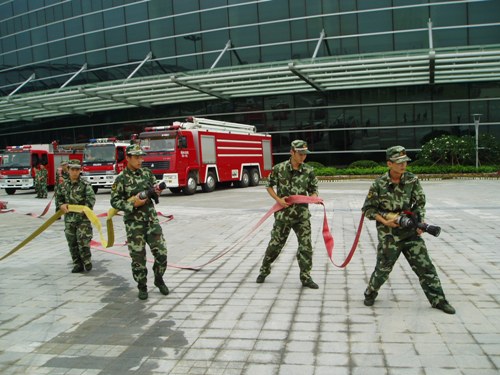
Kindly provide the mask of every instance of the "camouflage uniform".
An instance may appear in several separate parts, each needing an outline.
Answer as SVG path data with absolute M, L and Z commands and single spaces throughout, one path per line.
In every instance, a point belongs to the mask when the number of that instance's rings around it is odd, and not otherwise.
M 57 196 L 58 192 L 63 184 L 63 183 L 69 179 L 69 175 L 68 172 L 61 168 L 56 171 L 56 173 L 54 191 L 55 196 Z M 67 164 L 67 160 L 60 163 L 61 166 Z M 56 206 L 55 210 L 57 213 L 58 209 Z
M 147 190 L 156 184 L 156 179 L 150 170 L 146 168 L 141 168 L 134 171 L 126 167 L 117 177 L 111 192 L 111 206 L 123 212 L 129 252 L 132 259 L 131 267 L 134 280 L 137 282 L 139 290 L 147 291 L 147 275 L 148 271 L 146 265 L 146 243 L 148 244 L 155 259 L 153 267 L 153 271 L 155 276 L 155 285 L 163 285 L 163 276 L 166 270 L 167 264 L 167 250 L 163 234 L 153 202 L 149 199 L 145 205 L 136 208 L 132 201 L 128 201 L 129 198 L 136 195 L 140 192 Z
M 65 229 L 65 233 L 74 267 L 73 272 L 82 272 L 84 267 L 88 271 L 92 268 L 91 263 L 91 259 L 90 242 L 93 236 L 92 225 L 88 218 L 82 213 L 69 212 L 64 215 Z M 95 195 L 90 184 L 80 178 L 74 182 L 67 178 L 58 188 L 56 194 L 56 211 L 64 204 L 83 205 L 92 209 L 95 203 Z
M 55 191 L 57 194 L 57 190 L 60 185 L 62 185 L 65 180 L 69 179 L 69 177 L 68 172 L 67 172 L 63 170 L 57 170 L 56 172 L 55 187 Z
M 38 169 L 35 175 L 35 190 L 37 194 L 37 198 L 47 198 L 48 193 L 47 188 L 48 173 L 47 169 L 43 168 L 39 168 L 41 169 Z
M 266 250 L 260 271 L 260 275 L 264 277 L 270 274 L 272 263 L 276 260 L 284 246 L 292 228 L 298 238 L 298 250 L 296 255 L 300 271 L 300 279 L 303 284 L 311 281 L 312 258 L 313 252 L 311 240 L 311 226 L 310 219 L 311 215 L 307 204 L 294 204 L 275 213 L 275 220 L 271 234 L 271 239 Z M 276 192 L 279 197 L 284 197 L 292 195 L 310 195 L 318 193 L 318 181 L 314 174 L 313 168 L 305 164 L 301 164 L 298 170 L 293 170 L 290 159 L 274 166 L 267 183 L 267 187 L 276 187 Z
M 378 235 L 377 258 L 375 269 L 372 274 L 364 297 L 371 295 L 373 299 L 377 296 L 378 291 L 388 278 L 400 254 L 402 253 L 419 279 L 422 288 L 427 298 L 433 307 L 437 306 L 440 302 L 446 301 L 437 272 L 429 256 L 424 240 L 419 236 L 414 228 L 389 227 L 377 221 L 376 226 Z M 389 172 L 376 179 L 370 188 L 362 209 L 365 216 L 369 219 L 374 220 L 377 214 L 381 215 L 385 212 L 400 213 L 404 211 L 410 211 L 416 214 L 420 221 L 424 222 L 426 198 L 417 176 L 409 172 L 405 172 L 402 176 L 399 184 L 394 184 L 391 180 Z

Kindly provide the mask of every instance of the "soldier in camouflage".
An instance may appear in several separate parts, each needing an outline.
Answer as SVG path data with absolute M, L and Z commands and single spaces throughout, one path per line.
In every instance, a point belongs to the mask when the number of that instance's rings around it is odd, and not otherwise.
M 306 142 L 301 140 L 296 140 L 291 143 L 291 159 L 274 166 L 268 180 L 266 188 L 270 196 L 284 208 L 274 214 L 275 220 L 270 239 L 256 282 L 262 284 L 271 271 L 271 265 L 276 260 L 284 246 L 291 230 L 295 231 L 298 241 L 297 259 L 300 270 L 300 279 L 303 286 L 314 289 L 319 289 L 318 285 L 313 281 L 310 274 L 312 267 L 312 258 L 313 252 L 311 240 L 311 226 L 310 219 L 311 215 L 307 204 L 296 204 L 290 205 L 285 199 L 291 195 L 301 195 L 318 196 L 318 182 L 312 167 L 303 163 L 310 152 Z
M 61 161 L 60 166 L 56 172 L 55 189 L 56 194 L 59 186 L 63 184 L 63 182 L 69 178 L 68 166 L 68 162 L 68 160 Z
M 48 172 L 44 164 L 40 164 L 38 169 L 35 175 L 35 189 L 37 194 L 36 198 L 47 198 L 48 193 L 47 188 Z
M 168 295 L 169 291 L 163 280 L 167 265 L 167 249 L 162 231 L 154 205 L 150 198 L 141 199 L 140 193 L 149 189 L 154 188 L 157 195 L 161 192 L 157 186 L 155 177 L 150 170 L 142 167 L 144 152 L 138 144 L 127 146 L 126 152 L 127 166 L 117 178 L 112 188 L 111 197 L 111 206 L 124 212 L 124 220 L 129 251 L 132 261 L 131 265 L 133 277 L 137 283 L 139 291 L 138 298 L 144 300 L 148 298 L 146 256 L 146 243 L 148 244 L 155 259 L 153 267 L 154 277 L 154 284 L 163 295 Z
M 95 203 L 95 194 L 91 187 L 87 182 L 80 178 L 81 164 L 79 160 L 74 159 L 69 161 L 68 165 L 69 169 L 69 178 L 60 185 L 56 192 L 56 209 L 64 211 L 65 233 L 73 263 L 72 273 L 88 272 L 92 269 L 90 244 L 93 234 L 91 223 L 84 213 L 69 212 L 68 205 L 83 205 L 92 209 Z
M 400 254 L 402 253 L 419 279 L 422 288 L 432 307 L 439 309 L 449 314 L 454 314 L 455 310 L 446 299 L 436 270 L 430 258 L 424 241 L 421 235 L 423 230 L 416 228 L 402 227 L 396 222 L 397 218 L 386 214 L 391 213 L 401 214 L 405 211 L 411 211 L 420 222 L 424 222 L 426 200 L 422 187 L 416 175 L 406 171 L 407 162 L 411 160 L 406 154 L 405 148 L 401 146 L 393 146 L 386 150 L 387 165 L 389 169 L 387 173 L 376 179 L 370 188 L 362 209 L 364 216 L 371 220 L 376 220 L 376 225 L 378 236 L 377 258 L 375 268 L 372 274 L 365 292 L 364 304 L 370 307 L 374 304 L 378 291 L 388 278 Z

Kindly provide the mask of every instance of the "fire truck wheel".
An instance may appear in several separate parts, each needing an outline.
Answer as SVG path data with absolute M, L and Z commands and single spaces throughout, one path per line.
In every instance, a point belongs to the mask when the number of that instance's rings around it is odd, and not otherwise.
M 260 176 L 257 168 L 251 168 L 250 171 L 250 176 L 249 185 L 252 186 L 256 186 L 258 185 L 260 180 Z
M 211 192 L 215 190 L 216 185 L 217 181 L 216 180 L 216 176 L 214 172 L 213 171 L 209 171 L 207 175 L 206 183 L 202 185 L 202 191 L 205 192 Z
M 8 195 L 12 195 L 15 194 L 16 190 L 17 189 L 11 188 L 6 188 L 5 190 Z
M 245 188 L 249 186 L 250 181 L 250 177 L 247 169 L 244 169 L 242 173 L 241 179 L 242 180 L 238 181 L 237 186 L 241 188 Z
M 183 189 L 183 193 L 186 195 L 191 195 L 195 193 L 196 192 L 197 184 L 196 177 L 194 173 L 190 173 L 188 176 L 186 185 Z
M 96 186 L 92 186 L 92 188 L 95 194 L 96 193 L 98 192 L 98 187 Z

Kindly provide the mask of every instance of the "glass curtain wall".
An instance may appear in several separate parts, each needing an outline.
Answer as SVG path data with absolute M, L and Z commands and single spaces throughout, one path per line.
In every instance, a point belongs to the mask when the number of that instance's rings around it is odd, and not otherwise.
M 429 49 L 428 20 L 432 20 L 433 48 L 450 48 L 500 44 L 500 1 L 368 0 L 349 1 L 337 0 L 170 0 L 39 0 L 0 1 L 0 94 L 5 97 L 34 73 L 35 77 L 21 92 L 58 88 L 86 63 L 88 68 L 72 81 L 73 85 L 126 79 L 151 51 L 152 57 L 137 71 L 136 76 L 173 73 L 210 69 L 218 58 L 217 67 L 226 67 L 328 56 L 340 56 L 399 51 Z M 342 161 L 381 152 L 389 144 L 400 143 L 417 150 L 427 138 L 439 132 L 463 134 L 471 131 L 471 114 L 480 111 L 484 120 L 496 126 L 484 126 L 484 131 L 498 133 L 500 89 L 499 81 L 418 86 L 409 86 L 340 90 L 317 93 L 261 96 L 220 101 L 185 103 L 157 107 L 146 113 L 142 110 L 129 110 L 99 114 L 91 118 L 75 117 L 30 123 L 0 125 L 0 133 L 6 144 L 14 142 L 21 129 L 36 138 L 64 138 L 74 142 L 84 138 L 134 132 L 141 126 L 189 115 L 212 115 L 217 118 L 256 124 L 260 130 L 273 133 L 276 154 L 286 153 L 291 138 L 300 137 L 307 139 L 319 157 L 328 162 Z M 231 48 L 221 55 L 228 42 Z M 322 31 L 325 39 L 318 44 Z M 65 129 L 70 122 L 75 129 Z

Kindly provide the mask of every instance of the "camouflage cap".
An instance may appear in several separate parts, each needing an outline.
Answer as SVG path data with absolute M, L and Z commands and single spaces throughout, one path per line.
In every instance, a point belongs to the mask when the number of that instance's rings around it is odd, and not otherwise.
M 60 166 L 68 165 L 68 160 L 63 160 L 60 162 Z
M 404 147 L 402 146 L 391 146 L 393 147 L 389 147 L 386 151 L 386 160 L 396 163 L 402 163 L 407 161 L 411 161 L 411 159 L 406 155 L 406 151 Z
M 79 169 L 81 168 L 81 164 L 80 160 L 76 159 L 72 159 L 68 161 L 68 166 L 70 169 L 74 168 Z
M 143 151 L 139 144 L 132 144 L 126 147 L 126 154 L 129 155 L 146 155 L 146 152 Z
M 302 140 L 294 140 L 291 144 L 292 150 L 299 152 L 301 154 L 308 154 L 312 153 L 308 150 L 308 147 L 307 142 L 306 142 Z

